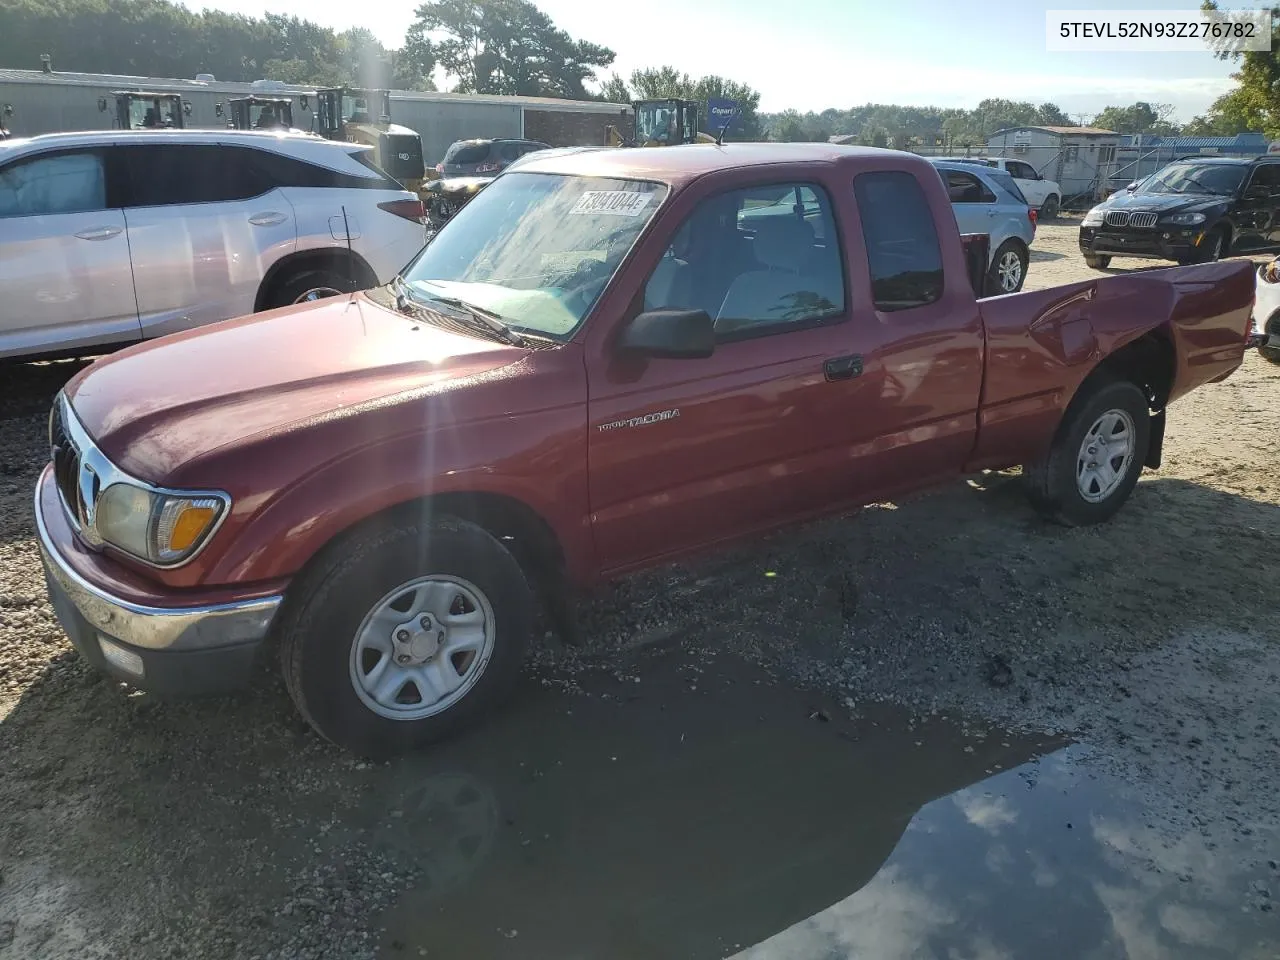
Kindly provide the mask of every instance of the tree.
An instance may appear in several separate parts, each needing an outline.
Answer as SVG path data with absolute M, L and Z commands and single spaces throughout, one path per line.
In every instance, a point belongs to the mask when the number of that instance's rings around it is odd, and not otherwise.
M 1174 110 L 1173 104 L 1152 104 L 1140 100 L 1128 107 L 1108 106 L 1095 117 L 1093 122 L 1095 126 L 1128 134 L 1154 134 L 1164 136 L 1177 135 L 1178 129 L 1171 121 Z
M 455 81 L 459 92 L 513 95 L 554 96 L 576 99 L 590 99 L 584 82 L 595 79 L 595 69 L 612 65 L 615 56 L 612 50 L 586 41 L 575 41 L 528 0 L 432 0 L 417 7 L 416 18 L 406 37 L 406 50 L 413 56 L 429 50 L 433 65 L 438 62 Z
M 736 101 L 741 112 L 738 122 L 740 131 L 733 139 L 753 140 L 760 137 L 762 130 L 758 113 L 760 93 L 747 85 L 714 75 L 702 77 L 697 80 L 669 65 L 660 67 L 633 71 L 629 81 L 637 99 L 654 99 L 677 98 L 699 101 L 700 117 L 705 128 L 709 120 L 708 99 L 724 99 Z
M 602 87 L 601 99 L 607 102 L 623 104 L 631 102 L 631 92 L 622 77 L 613 72 Z
M 1231 75 L 1237 87 L 1216 100 L 1205 117 L 1196 118 L 1189 128 L 1214 130 L 1217 135 L 1232 135 L 1236 133 L 1261 130 L 1269 139 L 1280 138 L 1280 6 L 1271 7 L 1272 39 L 1270 50 L 1238 52 L 1227 49 L 1210 41 L 1210 45 L 1218 59 L 1238 62 L 1241 68 Z M 1216 0 L 1206 0 L 1200 8 L 1207 12 L 1219 10 Z

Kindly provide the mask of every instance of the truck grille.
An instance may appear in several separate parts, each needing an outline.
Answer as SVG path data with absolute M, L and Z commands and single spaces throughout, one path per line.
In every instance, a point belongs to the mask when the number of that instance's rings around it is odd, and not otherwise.
M 1116 227 L 1130 226 L 1137 228 L 1150 228 L 1155 226 L 1158 218 L 1157 214 L 1148 212 L 1141 212 L 1114 211 L 1106 213 L 1105 220 L 1106 225 Z
M 68 432 L 63 417 L 63 406 L 60 399 L 54 404 L 50 425 L 51 458 L 53 463 L 55 483 L 65 508 L 74 521 L 79 523 L 83 515 L 79 494 L 80 453 Z

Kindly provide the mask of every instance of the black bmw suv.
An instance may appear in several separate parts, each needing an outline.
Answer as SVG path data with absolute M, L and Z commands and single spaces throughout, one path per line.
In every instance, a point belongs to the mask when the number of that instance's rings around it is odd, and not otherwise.
M 1253 253 L 1280 248 L 1280 156 L 1252 158 L 1187 157 L 1171 163 L 1139 182 L 1133 183 L 1090 210 L 1082 221 L 1078 243 L 1088 266 L 1104 270 L 1113 256 L 1167 259 L 1183 264 L 1212 261 L 1228 255 Z

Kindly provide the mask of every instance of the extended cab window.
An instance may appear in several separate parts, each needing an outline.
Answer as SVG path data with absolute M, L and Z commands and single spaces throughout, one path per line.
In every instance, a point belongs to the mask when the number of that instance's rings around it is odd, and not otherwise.
M 645 308 L 701 309 L 714 319 L 718 337 L 726 340 L 777 332 L 843 315 L 846 303 L 845 277 L 830 201 L 826 191 L 818 185 L 786 183 L 747 188 L 715 195 L 702 201 L 680 228 L 645 287 Z
M 975 175 L 959 171 L 942 171 L 947 184 L 950 198 L 952 203 L 993 203 L 996 199 L 995 194 Z
M 904 171 L 886 171 L 860 174 L 853 180 L 870 268 L 873 301 L 878 310 L 888 312 L 924 306 L 940 299 L 944 290 L 941 252 L 933 215 L 922 187 L 913 175 Z
M 106 209 L 106 181 L 102 156 L 96 151 L 76 151 L 43 155 L 14 162 L 0 170 L 0 217 L 34 216 L 96 211 Z

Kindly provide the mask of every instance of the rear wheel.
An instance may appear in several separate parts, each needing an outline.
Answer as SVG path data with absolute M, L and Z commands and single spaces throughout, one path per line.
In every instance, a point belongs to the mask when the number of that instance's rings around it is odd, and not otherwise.
M 1105 269 L 1110 265 L 1111 260 L 1111 256 L 1107 255 L 1101 255 L 1085 254 L 1084 259 L 1087 266 L 1091 268 L 1100 270 Z
M 1019 291 L 1024 283 L 1029 258 L 1027 250 L 1020 243 L 1010 240 L 1002 244 L 997 250 L 988 271 L 988 289 L 992 295 L 1008 294 Z
M 1059 211 L 1059 198 L 1055 195 L 1050 195 L 1041 206 L 1039 213 L 1039 218 L 1047 220 L 1055 218 Z
M 1070 527 L 1104 522 L 1114 515 L 1133 491 L 1147 457 L 1150 440 L 1150 413 L 1147 399 L 1140 387 L 1129 381 L 1099 379 L 1086 387 L 1072 402 L 1050 450 L 1042 460 L 1024 467 L 1024 477 L 1032 503 L 1048 518 Z
M 304 270 L 288 275 L 275 284 L 264 308 L 269 309 L 308 302 L 342 294 L 349 291 L 353 286 L 349 279 L 330 267 Z
M 300 712 L 320 735 L 363 756 L 388 756 L 449 735 L 477 721 L 506 699 L 516 684 L 532 630 L 533 605 L 531 592 L 521 568 L 508 550 L 484 529 L 464 521 L 439 517 L 432 521 L 371 528 L 355 535 L 329 554 L 294 587 L 281 634 L 281 663 L 287 687 Z

